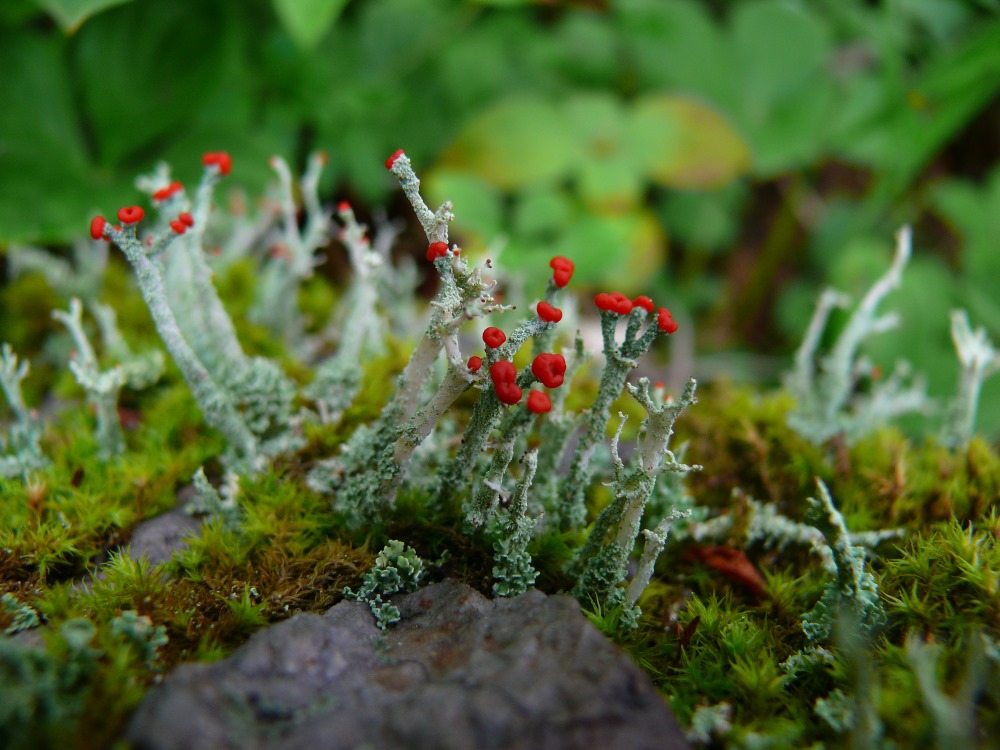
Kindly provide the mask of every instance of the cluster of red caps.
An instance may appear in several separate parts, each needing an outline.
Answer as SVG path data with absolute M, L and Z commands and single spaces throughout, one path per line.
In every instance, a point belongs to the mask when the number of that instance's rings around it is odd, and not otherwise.
M 498 399 L 504 404 L 514 405 L 520 402 L 523 392 L 516 382 L 517 368 L 510 360 L 501 360 L 491 365 L 490 374 Z M 544 353 L 536 356 L 531 365 L 532 374 L 547 388 L 557 388 L 564 382 L 566 363 L 562 354 Z M 527 408 L 538 415 L 551 410 L 552 406 L 549 396 L 544 391 L 530 390 L 527 400 Z
M 231 156 L 226 152 L 208 152 L 203 155 L 202 161 L 205 166 L 217 166 L 221 175 L 225 176 L 230 173 L 232 165 Z M 117 215 L 121 225 L 111 227 L 116 231 L 120 231 L 121 227 L 137 223 L 144 218 L 144 210 L 138 206 L 121 207 Z M 194 225 L 194 217 L 188 212 L 181 212 L 175 219 L 169 222 L 170 228 L 178 235 L 184 234 L 186 230 Z M 182 183 L 173 180 L 169 185 L 154 192 L 151 197 L 157 203 L 165 201 L 183 189 Z M 102 216 L 97 216 L 90 223 L 90 235 L 94 240 L 104 238 L 104 231 L 109 222 Z
M 652 314 L 654 307 L 653 301 L 648 297 L 644 295 L 631 300 L 623 294 L 615 292 L 613 293 L 600 293 L 596 295 L 594 301 L 598 309 L 620 315 L 627 315 L 636 307 L 644 309 L 648 314 Z M 674 333 L 678 327 L 669 310 L 661 307 L 657 312 L 657 323 L 659 330 L 669 334 Z
M 144 218 L 144 210 L 137 206 L 122 207 L 116 214 L 122 226 L 112 226 L 115 231 L 120 231 L 121 227 L 137 223 Z M 176 219 L 169 222 L 169 226 L 178 235 L 185 233 L 187 229 L 194 225 L 194 217 L 188 212 L 181 212 Z M 90 228 L 91 237 L 96 240 L 103 238 L 105 227 L 109 224 L 103 216 L 97 216 L 91 221 Z
M 490 366 L 490 376 L 499 401 L 510 406 L 519 403 L 524 392 L 516 383 L 517 369 L 511 361 L 501 360 Z M 536 356 L 531 365 L 532 374 L 547 388 L 556 388 L 563 384 L 567 363 L 562 355 L 551 353 L 543 353 Z M 562 256 L 553 258 L 550 264 L 554 271 L 553 281 L 557 287 L 565 287 L 574 273 L 574 264 Z M 538 415 L 552 410 L 550 397 L 543 391 L 533 390 L 528 393 L 527 408 Z M 544 300 L 537 303 L 536 312 L 540 318 L 550 324 L 562 320 L 563 312 Z M 498 348 L 506 342 L 506 336 L 500 328 L 490 326 L 484 330 L 482 336 L 485 345 L 492 350 Z M 467 361 L 470 371 L 478 371 L 482 366 L 482 357 L 474 356 Z

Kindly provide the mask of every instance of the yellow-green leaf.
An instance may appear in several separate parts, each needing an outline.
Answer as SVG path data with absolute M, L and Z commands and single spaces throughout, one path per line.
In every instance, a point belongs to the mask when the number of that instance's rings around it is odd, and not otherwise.
M 723 186 L 747 170 L 750 165 L 750 155 L 747 145 L 733 127 L 717 112 L 701 102 L 685 97 L 657 94 L 644 97 L 635 103 L 630 120 L 632 154 L 638 167 L 654 182 L 666 187 L 685 189 L 711 189 Z
M 566 137 L 565 119 L 558 107 L 540 98 L 515 97 L 493 106 L 465 125 L 455 140 L 442 155 L 440 164 L 450 170 L 472 174 L 501 189 L 517 189 L 537 183 L 555 180 L 564 177 L 575 155 L 574 143 Z

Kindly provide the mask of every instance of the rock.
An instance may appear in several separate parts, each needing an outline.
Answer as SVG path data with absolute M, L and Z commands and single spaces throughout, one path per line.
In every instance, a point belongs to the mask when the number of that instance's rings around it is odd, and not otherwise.
M 169 561 L 174 553 L 185 549 L 189 537 L 196 533 L 201 524 L 198 520 L 180 510 L 173 510 L 143 522 L 137 526 L 128 546 L 128 555 L 134 559 L 145 556 L 152 565 Z
M 403 618 L 383 635 L 364 603 L 341 602 L 322 615 L 300 614 L 258 633 L 223 662 L 180 666 L 146 697 L 131 721 L 124 738 L 138 750 L 216 750 L 432 748 L 436 750 L 560 750 L 566 748 L 670 749 L 688 747 L 678 724 L 646 675 L 586 620 L 574 599 L 532 591 L 516 598 L 489 600 L 464 584 L 448 580 L 393 599 Z

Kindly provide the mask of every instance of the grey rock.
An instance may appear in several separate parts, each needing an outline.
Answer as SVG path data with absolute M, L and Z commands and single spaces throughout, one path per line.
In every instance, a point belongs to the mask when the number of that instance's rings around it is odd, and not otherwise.
M 646 675 L 587 621 L 572 598 L 533 591 L 516 598 L 489 600 L 464 584 L 448 580 L 393 599 L 403 620 L 381 634 L 365 603 L 341 602 L 322 615 L 300 614 L 257 634 L 222 662 L 180 666 L 146 697 L 132 719 L 124 737 L 137 750 L 278 750 L 372 750 L 390 748 L 449 750 L 669 749 L 689 747 L 678 725 Z
M 201 524 L 198 520 L 178 509 L 175 509 L 138 524 L 128 546 L 128 554 L 135 560 L 144 555 L 153 565 L 169 561 L 175 552 L 183 550 L 187 545 L 187 539 L 196 533 Z

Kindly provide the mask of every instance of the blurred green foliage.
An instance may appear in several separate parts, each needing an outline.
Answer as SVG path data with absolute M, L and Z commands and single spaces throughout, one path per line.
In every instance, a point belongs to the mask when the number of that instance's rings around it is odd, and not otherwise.
M 961 304 L 998 339 L 1000 315 L 990 280 L 997 278 L 996 216 L 1000 190 L 1000 105 L 1000 2 L 996 0 L 702 0 L 593 0 L 561 3 L 518 0 L 216 0 L 4 0 L 0 19 L 0 246 L 28 242 L 58 245 L 80 235 L 92 213 L 134 201 L 133 178 L 162 158 L 174 164 L 179 179 L 193 179 L 202 151 L 225 148 L 235 156 L 235 181 L 257 192 L 270 178 L 266 157 L 276 152 L 301 160 L 310 149 L 323 148 L 332 156 L 324 191 L 362 207 L 386 203 L 395 185 L 375 165 L 400 146 L 421 166 L 431 197 L 456 201 L 456 236 L 472 252 L 505 245 L 505 266 L 515 268 L 537 253 L 573 255 L 582 281 L 635 293 L 652 291 L 698 324 L 700 353 L 736 349 L 767 353 L 788 352 L 800 336 L 819 288 L 832 282 L 855 294 L 869 284 L 889 258 L 892 232 L 904 221 L 916 222 L 916 259 L 895 302 L 905 315 L 903 328 L 874 342 L 869 353 L 888 370 L 900 355 L 928 374 L 935 395 L 951 393 L 957 370 L 949 342 L 947 310 Z M 986 383 L 982 428 L 1000 433 L 1000 387 Z M 720 369 L 744 378 L 761 368 L 713 365 L 711 356 L 701 365 L 709 378 Z

